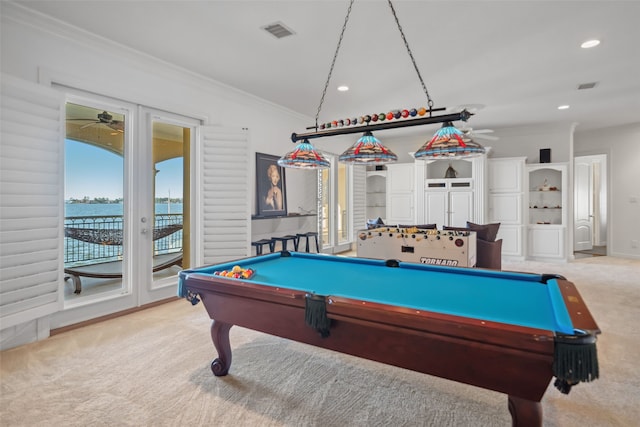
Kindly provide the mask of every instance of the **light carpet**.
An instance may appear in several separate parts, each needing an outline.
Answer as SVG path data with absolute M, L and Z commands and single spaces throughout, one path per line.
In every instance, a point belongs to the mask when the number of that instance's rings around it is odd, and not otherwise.
M 185 301 L 179 300 L 129 315 L 63 333 L 43 341 L 0 352 L 0 426 L 406 426 L 509 426 L 511 422 L 505 395 L 293 342 L 237 327 L 231 329 L 233 361 L 228 377 L 214 377 L 208 366 L 216 354 L 209 335 L 210 321 L 202 304 L 193 307 Z M 635 426 L 640 424 L 640 374 L 638 370 L 640 339 L 638 324 L 640 317 L 640 262 L 606 257 L 593 257 L 566 264 L 547 264 L 532 262 L 506 263 L 502 267 L 507 270 L 562 274 L 576 284 L 603 332 L 598 343 L 601 378 L 592 383 L 578 385 L 566 396 L 550 385 L 543 399 L 544 425 L 561 427 L 606 426 Z

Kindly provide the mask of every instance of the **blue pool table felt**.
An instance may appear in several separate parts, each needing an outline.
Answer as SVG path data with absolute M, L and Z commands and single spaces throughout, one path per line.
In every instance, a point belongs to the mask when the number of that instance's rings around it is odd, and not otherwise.
M 535 274 L 449 267 L 442 267 L 400 262 L 400 268 L 387 267 L 382 260 L 365 259 L 292 252 L 290 257 L 277 253 L 186 271 L 182 273 L 212 274 L 216 271 L 229 270 L 236 265 L 257 270 L 249 282 L 267 286 L 291 289 L 320 295 L 341 297 L 483 320 L 553 331 L 566 334 L 573 334 L 574 330 L 555 278 L 542 283 L 540 275 Z

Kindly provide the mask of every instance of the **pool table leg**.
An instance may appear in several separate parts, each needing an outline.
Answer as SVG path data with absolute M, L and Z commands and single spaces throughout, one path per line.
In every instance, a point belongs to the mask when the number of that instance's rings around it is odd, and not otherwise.
M 512 418 L 512 427 L 542 427 L 542 408 L 541 403 L 509 395 L 508 400 L 508 405 Z
M 218 352 L 218 356 L 211 364 L 211 369 L 214 375 L 219 376 L 224 376 L 228 374 L 232 359 L 232 355 L 229 337 L 229 330 L 233 325 L 220 322 L 213 320 L 211 327 L 211 335 L 214 346 Z

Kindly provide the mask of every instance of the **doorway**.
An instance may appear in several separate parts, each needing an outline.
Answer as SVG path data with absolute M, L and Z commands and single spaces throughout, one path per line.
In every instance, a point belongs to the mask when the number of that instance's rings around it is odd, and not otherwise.
M 96 96 L 88 97 L 69 95 L 66 107 L 65 163 L 64 264 L 65 274 L 64 309 L 52 322 L 52 327 L 60 327 L 164 299 L 176 295 L 177 273 L 190 262 L 190 162 L 198 121 L 173 114 Z
M 597 155 L 579 156 L 574 159 L 574 257 L 606 256 L 607 252 L 608 225 L 607 220 L 607 155 L 602 153 Z

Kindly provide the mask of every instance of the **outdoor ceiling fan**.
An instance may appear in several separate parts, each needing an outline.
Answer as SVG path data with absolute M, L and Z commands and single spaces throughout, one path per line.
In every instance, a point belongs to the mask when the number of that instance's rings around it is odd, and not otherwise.
M 66 119 L 72 121 L 89 121 L 89 123 L 83 125 L 78 129 L 82 130 L 89 127 L 102 124 L 116 131 L 123 133 L 124 131 L 124 121 L 118 120 L 114 120 L 112 115 L 106 111 L 97 114 L 97 119 L 86 119 L 82 118 L 74 119 Z

